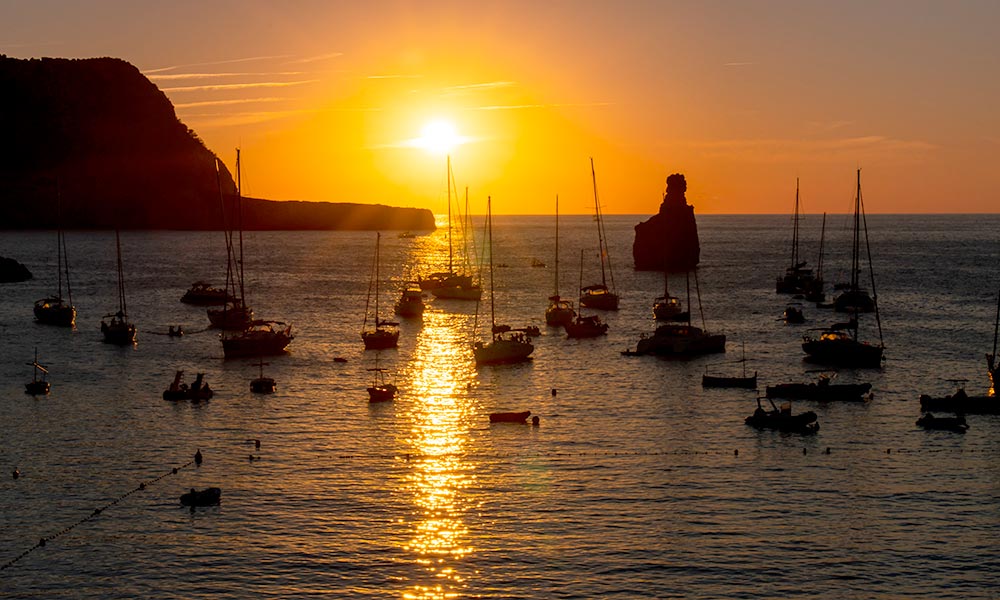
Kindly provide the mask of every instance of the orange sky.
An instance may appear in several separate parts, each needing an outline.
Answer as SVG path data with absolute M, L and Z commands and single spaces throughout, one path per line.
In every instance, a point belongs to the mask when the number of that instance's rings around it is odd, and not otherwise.
M 504 2 L 484 7 L 468 2 L 221 1 L 150 4 L 110 0 L 83 4 L 43 0 L 0 6 L 0 51 L 12 56 L 116 56 L 134 63 L 170 97 L 181 119 L 230 165 L 237 145 L 243 148 L 245 192 L 265 198 L 371 202 L 445 210 L 445 158 L 411 143 L 434 118 L 451 121 L 464 142 L 450 150 L 458 186 L 469 186 L 474 211 L 481 212 L 488 194 L 499 213 L 549 213 L 558 192 L 563 213 L 593 212 L 589 157 L 594 157 L 603 209 L 608 213 L 652 213 L 660 202 L 666 176 L 677 171 L 687 175 L 689 199 L 700 213 L 789 213 L 798 176 L 805 212 L 849 212 L 860 165 L 868 212 L 997 212 L 1000 150 L 1000 56 L 995 38 L 1000 2 L 732 2 L 604 1 Z

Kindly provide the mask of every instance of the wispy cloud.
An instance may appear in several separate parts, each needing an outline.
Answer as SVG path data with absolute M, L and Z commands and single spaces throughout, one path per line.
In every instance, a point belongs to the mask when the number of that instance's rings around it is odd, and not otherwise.
M 345 56 L 343 52 L 332 52 L 334 53 L 329 53 L 287 61 L 285 64 L 301 64 L 317 62 Z
M 509 87 L 515 85 L 515 82 L 511 81 L 495 81 L 491 82 L 485 82 L 472 84 L 458 85 L 441 88 L 444 93 L 455 92 L 472 91 L 484 89 L 491 89 L 503 87 Z
M 275 111 L 243 112 L 220 115 L 210 113 L 185 115 L 185 121 L 201 129 L 225 127 L 249 125 L 307 114 L 315 112 L 311 110 L 289 110 L 287 111 Z
M 184 86 L 168 88 L 163 88 L 162 92 L 181 92 L 230 90 L 260 88 L 271 88 L 290 87 L 304 85 L 317 82 L 317 79 L 286 82 L 266 82 L 248 83 L 218 84 L 191 86 Z
M 604 102 L 595 102 L 591 103 L 551 103 L 529 104 L 503 105 L 489 105 L 474 107 L 470 108 L 473 110 L 486 110 L 490 111 L 501 110 L 512 110 L 535 109 L 566 107 L 595 107 L 612 106 L 614 103 Z
M 393 74 L 383 74 L 379 75 L 369 75 L 365 78 L 370 79 L 414 79 L 421 78 L 421 75 Z
M 770 163 L 807 159 L 820 161 L 830 159 L 841 160 L 845 158 L 863 158 L 867 156 L 875 156 L 888 158 L 911 157 L 935 150 L 939 146 L 920 140 L 902 140 L 879 135 L 860 136 L 811 140 L 797 139 L 754 139 L 720 140 L 691 142 L 690 147 L 700 150 L 709 158 L 736 158 L 753 162 Z
M 288 72 L 263 72 L 259 73 L 249 72 L 198 73 L 159 74 L 147 75 L 149 79 L 158 81 L 165 80 L 204 79 L 219 78 L 245 77 L 260 76 L 295 76 L 302 75 L 303 71 L 290 71 Z
M 294 56 L 285 54 L 286 55 L 274 55 L 247 57 L 235 59 L 197 63 L 168 66 L 155 69 L 147 69 L 142 72 L 148 76 L 150 73 L 159 73 L 184 68 L 224 65 L 258 61 L 262 61 L 289 58 Z
M 732 67 L 751 66 L 757 64 L 754 62 L 730 62 L 728 63 L 724 63 L 723 67 L 724 66 L 728 67 Z
M 197 107 L 238 105 L 241 104 L 260 103 L 277 102 L 286 100 L 285 98 L 269 97 L 263 98 L 250 98 L 193 102 L 174 104 L 175 109 L 185 109 Z

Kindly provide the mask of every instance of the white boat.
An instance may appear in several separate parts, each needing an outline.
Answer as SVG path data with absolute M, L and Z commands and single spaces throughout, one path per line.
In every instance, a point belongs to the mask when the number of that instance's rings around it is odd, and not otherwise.
M 614 286 L 614 280 L 603 222 L 602 214 L 598 197 L 593 159 L 589 159 L 591 164 L 593 189 L 595 205 L 595 214 L 594 218 L 597 224 L 601 270 L 601 283 L 585 286 L 580 289 L 581 295 L 579 299 L 580 306 L 604 310 L 618 310 L 619 304 L 619 298 Z M 611 282 L 611 286 L 607 286 L 609 275 Z
M 487 224 L 490 261 L 490 296 L 491 318 L 491 338 L 489 342 L 475 341 L 473 349 L 476 365 L 514 363 L 528 360 L 534 349 L 527 334 L 523 331 L 512 329 L 509 325 L 496 325 L 492 235 L 491 201 L 488 197 L 487 216 Z
M 375 350 L 397 348 L 399 335 L 398 323 L 381 319 L 379 315 L 379 278 L 380 244 L 381 234 L 377 231 L 375 255 L 372 279 L 370 283 L 368 296 L 366 300 L 365 313 L 361 335 L 366 350 Z M 374 301 L 373 330 L 367 327 L 369 307 L 372 296 L 372 289 L 374 289 Z

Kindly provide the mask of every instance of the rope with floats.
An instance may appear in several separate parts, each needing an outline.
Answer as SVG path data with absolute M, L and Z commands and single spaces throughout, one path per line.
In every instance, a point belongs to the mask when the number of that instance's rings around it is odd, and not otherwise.
M 101 507 L 95 508 L 89 515 L 66 527 L 52 534 L 41 537 L 34 545 L 0 566 L 0 572 L 13 566 L 19 561 L 37 549 L 45 547 L 47 543 L 70 532 L 77 527 L 99 516 L 105 511 L 121 502 L 136 492 L 143 491 L 149 486 L 156 483 L 169 476 L 175 475 L 180 471 L 192 465 L 201 463 L 201 455 L 200 450 L 193 460 L 172 469 L 148 481 L 142 482 L 137 486 Z

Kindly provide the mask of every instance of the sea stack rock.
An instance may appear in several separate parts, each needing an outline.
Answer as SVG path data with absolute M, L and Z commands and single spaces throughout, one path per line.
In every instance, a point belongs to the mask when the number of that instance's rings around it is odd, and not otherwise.
M 26 281 L 33 278 L 32 273 L 22 264 L 13 259 L 4 257 L 0 257 L 0 283 L 10 283 Z
M 634 267 L 638 270 L 655 270 L 673 272 L 685 272 L 693 269 L 698 265 L 700 257 L 700 247 L 693 206 L 687 204 L 685 195 L 686 189 L 686 181 L 683 174 L 672 174 L 667 179 L 667 188 L 658 213 L 635 226 L 635 240 L 633 246 Z

